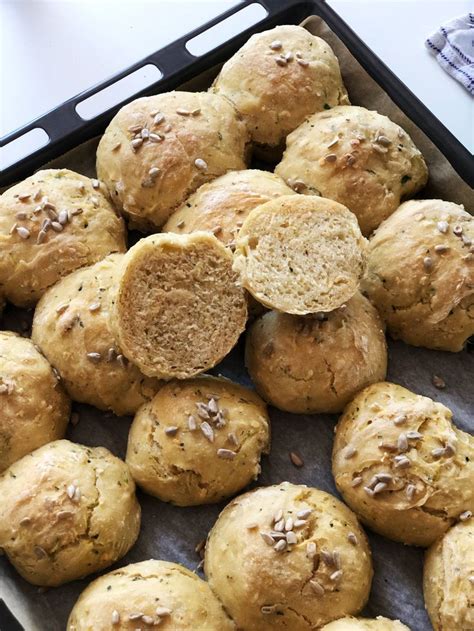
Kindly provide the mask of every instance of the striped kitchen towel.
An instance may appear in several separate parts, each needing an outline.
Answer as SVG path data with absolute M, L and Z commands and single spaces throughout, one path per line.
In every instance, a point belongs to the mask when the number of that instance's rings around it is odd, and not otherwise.
M 469 92 L 474 96 L 474 14 L 470 13 L 465 16 L 457 18 L 447 23 L 427 39 L 425 43 L 427 47 L 435 56 L 439 63 L 449 74 L 462 83 Z

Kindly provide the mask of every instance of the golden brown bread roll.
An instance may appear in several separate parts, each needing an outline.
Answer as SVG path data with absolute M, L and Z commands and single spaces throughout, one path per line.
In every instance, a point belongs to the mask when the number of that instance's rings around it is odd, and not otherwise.
M 390 620 L 379 615 L 376 619 L 345 617 L 330 623 L 321 628 L 321 631 L 410 631 L 409 627 L 408 627 L 397 620 Z
M 392 336 L 413 345 L 455 352 L 461 350 L 470 336 L 474 334 L 474 219 L 462 206 L 441 200 L 412 200 L 401 205 L 395 213 L 380 226 L 369 243 L 367 274 L 363 281 L 363 290 L 377 307 Z
M 207 93 L 194 93 L 177 91 L 138 99 L 124 106 L 112 120 L 101 139 L 97 152 L 97 173 L 107 186 L 114 202 L 128 218 L 130 225 L 143 230 L 154 230 L 162 226 L 168 218 L 199 186 L 231 170 L 245 169 L 248 134 L 233 105 L 225 98 L 219 95 Z
M 333 473 L 338 489 L 347 503 L 369 527 L 389 538 L 410 545 L 429 546 L 466 512 L 474 510 L 474 438 L 453 425 L 451 411 L 440 403 L 414 393 L 396 384 L 383 382 L 366 387 L 347 407 L 337 424 L 333 453 Z
M 352 106 L 342 106 L 311 116 L 288 137 L 286 151 L 280 164 L 276 167 L 275 172 L 301 193 L 314 194 L 333 199 L 346 206 L 357 216 L 363 234 L 367 236 L 385 219 L 396 210 L 402 200 L 411 197 L 426 184 L 428 173 L 424 158 L 405 131 L 385 116 L 365 108 Z
M 259 488 L 236 498 L 223 510 L 208 537 L 205 556 L 205 571 L 209 584 L 239 628 L 262 631 L 285 629 L 304 631 L 317 628 L 333 619 L 360 611 L 368 598 L 373 573 L 369 546 L 354 514 L 341 502 L 329 494 L 314 488 L 284 482 L 278 485 Z
M 124 222 L 117 216 L 106 194 L 106 189 L 100 182 L 66 169 L 50 169 L 40 171 L 4 192 L 0 197 L 0 290 L 9 301 L 19 306 L 33 306 L 48 288 L 72 271 L 100 260 L 110 253 L 126 251 Z

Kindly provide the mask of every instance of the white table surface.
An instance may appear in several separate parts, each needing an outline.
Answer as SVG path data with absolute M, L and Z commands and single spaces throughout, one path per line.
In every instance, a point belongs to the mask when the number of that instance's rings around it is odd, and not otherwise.
M 237 3 L 232 0 L 0 0 L 0 136 L 19 127 L 69 98 L 149 54 Z M 474 100 L 464 88 L 444 72 L 424 47 L 425 38 L 444 21 L 473 9 L 472 0 L 328 0 L 335 10 L 434 113 L 467 148 L 474 152 Z

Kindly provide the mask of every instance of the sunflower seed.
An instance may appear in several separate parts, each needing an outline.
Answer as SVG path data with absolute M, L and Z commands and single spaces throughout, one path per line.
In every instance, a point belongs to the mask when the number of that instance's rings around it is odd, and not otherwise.
M 332 553 L 326 550 L 321 550 L 321 557 L 324 563 L 329 566 L 334 566 L 335 562 L 334 557 Z
M 333 153 L 332 153 L 324 156 L 324 160 L 327 162 L 335 162 L 337 159 L 337 155 Z
M 193 415 L 189 415 L 188 418 L 188 427 L 190 431 L 194 431 L 197 429 L 197 425 L 195 417 Z
M 29 229 L 25 227 L 21 226 L 16 226 L 16 231 L 17 233 L 21 238 L 25 240 L 29 238 L 31 234 Z
M 171 615 L 172 613 L 172 609 L 165 607 L 157 607 L 155 611 L 156 615 L 162 617 L 166 617 Z
M 346 448 L 346 449 L 344 453 L 344 458 L 346 459 L 350 459 L 357 454 L 357 450 L 354 446 L 350 445 Z
M 394 457 L 395 465 L 394 463 L 395 468 L 401 468 L 399 469 L 407 468 L 411 466 L 411 462 L 409 458 L 408 457 L 403 455 L 399 455 Z
M 284 510 L 280 509 L 278 510 L 277 510 L 273 517 L 273 522 L 275 523 L 280 521 L 283 517 L 283 511 Z
M 418 440 L 422 438 L 422 434 L 420 432 L 416 431 L 410 431 L 406 433 L 406 437 L 410 440 Z
M 291 182 L 291 188 L 296 192 L 300 192 L 306 188 L 306 183 L 301 180 L 295 180 Z
M 178 427 L 176 426 L 168 426 L 165 430 L 165 434 L 169 436 L 174 436 L 176 435 L 178 431 Z
M 267 545 L 272 546 L 273 546 L 275 542 L 272 536 L 266 532 L 262 531 L 260 531 L 260 535 Z
M 467 510 L 465 511 L 459 515 L 459 519 L 463 522 L 468 520 L 471 519 L 472 515 L 472 512 L 469 510 Z
M 81 214 L 83 213 L 83 209 L 82 208 L 78 208 L 73 210 L 72 209 L 71 214 L 72 216 L 76 216 Z
M 155 621 L 153 617 L 147 615 L 143 615 L 142 617 L 142 621 L 145 625 L 150 626 L 154 625 L 155 623 Z
M 285 550 L 287 546 L 286 540 L 282 539 L 278 541 L 277 541 L 273 547 L 276 552 L 281 552 Z
M 235 433 L 234 432 L 230 432 L 228 435 L 228 440 L 235 446 L 239 446 L 239 442 L 237 437 Z
M 277 64 L 277 65 L 282 66 L 282 67 L 287 65 L 287 61 L 284 57 L 280 56 L 276 57 L 274 59 Z
M 153 143 L 158 143 L 163 141 L 164 140 L 164 136 L 160 134 L 152 133 L 150 133 L 149 138 L 149 140 Z
M 129 127 L 128 126 L 128 131 L 132 133 L 135 133 L 140 132 L 143 127 L 144 126 L 140 124 L 136 124 Z
M 286 535 L 286 540 L 287 544 L 292 545 L 296 544 L 297 542 L 297 538 L 296 534 L 292 531 L 288 531 Z
M 339 139 L 340 138 L 336 137 L 327 145 L 327 148 L 330 148 L 334 146 L 339 143 Z
M 35 546 L 34 548 L 34 552 L 37 558 L 40 559 L 45 558 L 47 555 L 46 551 L 40 546 Z
M 128 620 L 130 621 L 137 620 L 142 618 L 143 614 L 142 612 L 138 612 L 136 613 L 132 613 L 128 615 Z
M 306 546 L 306 557 L 311 559 L 315 557 L 317 550 L 316 543 L 312 542 L 308 542 Z
M 347 536 L 348 541 L 353 545 L 357 545 L 358 543 L 358 539 L 354 532 L 349 532 Z
M 293 59 L 293 53 L 290 51 L 288 51 L 284 56 L 287 62 L 291 62 Z
M 448 457 L 454 455 L 456 452 L 456 447 L 453 443 L 449 442 L 448 441 L 444 448 L 445 452 L 445 455 Z
M 90 304 L 88 308 L 90 312 L 94 312 L 100 310 L 101 306 L 102 305 L 98 302 L 96 302 L 91 304 Z
M 112 612 L 111 619 L 112 625 L 116 625 L 120 623 L 120 615 L 118 611 L 117 610 L 113 610 Z
M 285 521 L 282 517 L 279 521 L 274 524 L 274 530 L 277 532 L 283 532 L 284 530 L 285 525 Z
M 407 451 L 409 446 L 408 443 L 407 435 L 405 433 L 401 433 L 398 438 L 397 441 L 397 447 L 400 452 L 404 452 Z
M 441 377 L 437 375 L 433 375 L 432 378 L 432 382 L 434 386 L 438 389 L 444 389 L 446 386 L 446 382 Z
M 101 359 L 101 354 L 97 352 L 90 352 L 86 354 L 86 356 L 91 362 L 96 363 L 100 362 L 102 358 Z
M 376 474 L 376 477 L 379 482 L 384 482 L 389 483 L 393 480 L 393 476 L 389 473 L 385 472 L 381 472 L 381 473 Z
M 67 488 L 66 491 L 69 498 L 71 499 L 73 498 L 75 494 L 76 488 L 74 484 L 70 484 Z
M 213 398 L 211 398 L 208 403 L 207 406 L 208 411 L 212 414 L 215 415 L 219 410 L 218 405 L 215 399 Z
M 252 522 L 248 524 L 247 523 L 246 527 L 248 530 L 252 530 L 258 527 L 258 523 L 256 522 Z
M 294 523 L 294 528 L 300 528 L 306 525 L 307 525 L 307 521 L 302 519 L 296 519 Z
M 24 194 L 20 194 L 19 193 L 18 198 L 21 202 L 29 200 L 31 196 L 31 194 L 26 194 L 26 193 Z
M 206 162 L 202 159 L 201 158 L 197 158 L 194 162 L 195 166 L 200 170 L 204 170 L 203 171 L 207 170 L 208 166 Z
M 20 526 L 26 526 L 30 524 L 31 523 L 31 519 L 29 517 L 25 517 L 19 521 Z
M 386 490 L 388 486 L 388 484 L 384 482 L 380 482 L 376 484 L 373 490 L 373 494 L 375 495 L 382 492 Z
M 183 116 L 189 116 L 191 115 L 191 111 L 187 109 L 182 108 L 178 108 L 176 111 L 177 114 Z
M 208 441 L 212 443 L 214 440 L 214 432 L 210 424 L 206 421 L 205 421 L 200 424 L 200 427 L 201 431 Z
M 341 579 L 343 574 L 342 570 L 339 569 L 334 572 L 329 576 L 330 580 L 335 582 L 340 580 Z
M 161 170 L 157 167 L 151 167 L 148 172 L 148 175 L 153 178 L 155 178 L 159 175 L 160 171 Z
M 279 40 L 276 40 L 272 41 L 270 45 L 269 44 L 270 49 L 275 50 L 280 50 L 282 47 L 282 42 Z
M 293 529 L 294 521 L 292 517 L 291 516 L 287 518 L 285 522 L 285 526 L 284 528 L 287 533 Z
M 373 489 L 367 486 L 365 486 L 364 489 L 365 493 L 370 496 L 372 497 L 374 494 L 374 493 Z
M 449 224 L 445 221 L 439 221 L 437 224 L 437 228 L 440 233 L 445 234 L 447 233 L 449 228 Z
M 423 265 L 426 271 L 431 271 L 433 268 L 433 260 L 431 257 L 427 256 L 428 257 L 424 257 L 423 261 Z
M 290 452 L 289 456 L 292 463 L 292 464 L 298 468 L 300 468 L 304 466 L 304 462 L 302 458 L 295 452 Z
M 75 491 L 73 499 L 72 497 L 73 501 L 78 502 L 81 498 L 81 492 L 79 488 L 77 487 L 76 486 Z
M 143 144 L 143 139 L 141 138 L 136 138 L 132 140 L 130 144 L 131 144 L 132 150 L 135 151 Z
M 412 484 L 408 484 L 406 488 L 406 495 L 408 499 L 408 500 L 412 500 L 413 497 L 416 491 L 416 487 Z
M 378 135 L 375 141 L 385 147 L 387 147 L 391 145 L 392 143 L 390 140 L 390 139 L 383 135 Z
M 309 66 L 309 62 L 307 60 L 301 59 L 297 59 L 297 62 L 300 66 L 305 67 Z
M 19 220 L 23 220 L 27 219 L 28 215 L 29 214 L 25 211 L 20 211 L 16 213 L 15 217 Z
M 41 229 L 38 233 L 36 241 L 37 244 L 39 244 L 43 243 L 46 238 L 47 234 L 46 231 L 42 230 Z
M 453 228 L 453 233 L 457 236 L 458 236 L 462 235 L 463 231 L 463 227 L 458 225 L 455 225 Z
M 308 518 L 312 513 L 312 509 L 308 508 L 298 511 L 296 514 L 298 518 L 304 520 Z
M 58 215 L 58 222 L 62 225 L 63 225 L 67 224 L 68 220 L 68 212 L 69 211 L 62 209 Z
M 309 584 L 314 593 L 320 596 L 322 596 L 325 594 L 325 590 L 323 586 L 317 581 L 313 579 L 309 581 Z
M 269 615 L 275 613 L 276 609 L 276 606 L 274 605 L 265 605 L 260 608 L 261 613 L 264 615 Z
M 445 449 L 444 447 L 442 448 L 436 448 L 431 451 L 431 455 L 436 459 L 438 459 L 444 456 L 445 454 Z
M 352 480 L 351 485 L 352 487 L 356 487 L 360 485 L 362 483 L 363 479 L 361 476 L 357 476 Z
M 228 449 L 222 448 L 221 448 L 217 450 L 217 455 L 222 458 L 225 459 L 233 459 L 236 457 L 237 453 L 234 451 Z
M 143 128 L 140 133 L 142 139 L 143 138 L 145 140 L 149 138 L 150 134 L 150 132 L 148 128 Z
M 405 414 L 403 414 L 396 416 L 393 420 L 394 424 L 398 426 L 404 424 L 407 420 L 407 418 Z
M 153 124 L 156 125 L 158 125 L 165 121 L 165 116 L 163 113 L 159 112 L 157 112 L 154 116 L 153 120 Z

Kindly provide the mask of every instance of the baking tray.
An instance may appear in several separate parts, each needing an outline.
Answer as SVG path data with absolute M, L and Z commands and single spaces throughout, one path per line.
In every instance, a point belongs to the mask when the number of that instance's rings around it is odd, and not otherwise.
M 7 186 L 47 163 L 53 167 L 67 166 L 90 176 L 94 175 L 94 155 L 97 138 L 120 106 L 136 97 L 174 89 L 204 89 L 210 84 L 220 65 L 242 45 L 251 34 L 280 24 L 300 23 L 329 42 L 340 59 L 342 72 L 352 101 L 387 114 L 406 129 L 426 156 L 431 172 L 430 182 L 422 196 L 441 197 L 473 206 L 474 158 L 456 139 L 360 40 L 329 6 L 320 0 L 278 2 L 274 0 L 261 0 L 269 15 L 263 20 L 202 57 L 195 58 L 184 48 L 187 41 L 254 2 L 248 0 L 105 82 L 87 91 L 0 141 L 1 146 L 37 127 L 43 127 L 52 139 L 48 145 L 4 170 L 0 185 Z M 284 479 L 315 486 L 337 495 L 330 471 L 333 430 L 337 418 L 333 415 L 292 415 L 270 408 L 273 439 L 271 455 L 262 459 L 262 473 L 257 485 L 277 483 Z M 453 409 L 457 425 L 466 431 L 473 431 L 472 404 L 474 397 L 474 357 L 471 346 L 461 353 L 453 354 L 409 347 L 400 342 L 389 341 L 389 380 L 441 401 Z M 421 584 L 423 551 L 395 543 L 368 532 L 374 560 L 375 574 L 371 596 L 364 613 L 371 618 L 378 615 L 401 619 L 415 631 L 430 631 L 431 627 L 424 610 Z M 175 507 L 138 492 L 143 512 L 142 530 L 137 544 L 115 567 L 153 557 L 177 561 L 194 570 L 200 561 L 193 548 L 205 537 L 224 504 L 189 508 Z M 94 576 L 51 590 L 40 590 L 22 580 L 5 559 L 0 559 L 0 631 L 60 631 L 64 629 L 68 613 L 81 592 Z M 74 111 L 78 103 L 148 63 L 156 63 L 164 75 L 161 80 L 91 121 L 82 121 Z M 75 404 L 74 409 L 80 413 L 81 422 L 68 430 L 67 438 L 89 445 L 104 445 L 119 457 L 124 457 L 130 418 L 113 417 L 88 406 Z M 243 341 L 213 372 L 227 376 L 246 385 L 251 385 L 243 363 Z M 3 327 L 27 332 L 30 313 L 7 307 Z M 298 470 L 289 461 L 289 451 L 296 451 L 304 458 L 305 466 Z M 445 390 L 436 390 L 432 383 L 433 374 L 440 374 L 448 382 Z

